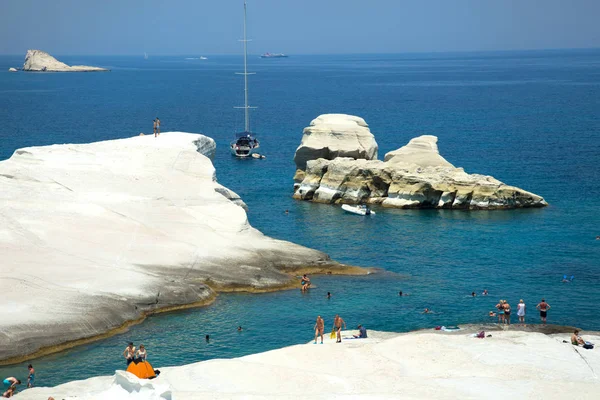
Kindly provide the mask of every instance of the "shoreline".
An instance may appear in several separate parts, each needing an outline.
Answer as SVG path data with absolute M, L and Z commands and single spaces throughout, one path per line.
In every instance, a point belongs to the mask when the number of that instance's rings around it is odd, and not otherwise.
M 356 330 L 342 330 L 342 344 L 338 344 L 326 334 L 323 345 L 314 345 L 312 340 L 298 344 L 229 359 L 213 359 L 170 367 L 152 366 L 161 369 L 161 374 L 154 380 L 141 379 L 120 369 L 113 374 L 72 381 L 52 387 L 36 387 L 19 393 L 18 398 L 35 399 L 48 397 L 89 400 L 97 398 L 128 399 L 142 391 L 148 396 L 194 400 L 200 398 L 292 398 L 303 394 L 318 398 L 335 384 L 341 397 L 396 398 L 400 392 L 405 398 L 479 399 L 484 392 L 489 399 L 502 399 L 508 396 L 526 399 L 555 399 L 572 398 L 593 399 L 600 387 L 595 371 L 600 365 L 597 351 L 574 346 L 569 341 L 569 326 L 547 325 L 543 327 L 559 333 L 542 334 L 538 332 L 500 329 L 492 335 L 479 339 L 469 334 L 471 330 L 484 326 L 489 329 L 494 325 L 466 324 L 457 332 L 420 330 L 403 333 L 369 330 L 367 339 L 350 339 Z M 600 342 L 599 332 L 585 332 L 586 339 Z M 498 371 L 503 371 L 503 380 L 518 383 L 513 385 L 498 384 Z M 344 368 L 339 368 L 339 359 L 346 360 Z M 300 384 L 309 380 L 310 387 Z
M 245 293 L 258 294 L 297 289 L 299 288 L 295 274 L 329 275 L 362 276 L 374 273 L 374 268 L 366 268 L 341 264 L 332 263 L 323 266 L 315 265 L 287 268 L 282 268 L 281 271 L 287 274 L 292 278 L 287 282 L 279 285 L 258 288 L 253 286 L 233 285 L 220 285 L 212 282 L 208 279 L 199 283 L 207 286 L 213 292 L 205 299 L 187 304 L 171 305 L 151 310 L 146 310 L 136 319 L 124 321 L 120 326 L 92 336 L 78 339 L 70 340 L 57 344 L 43 347 L 32 353 L 22 356 L 15 356 L 0 360 L 0 366 L 10 366 L 42 357 L 58 353 L 80 346 L 99 341 L 128 331 L 130 327 L 143 323 L 149 316 L 178 311 L 209 306 L 213 303 L 221 293 Z M 344 267 L 343 271 L 331 267 Z

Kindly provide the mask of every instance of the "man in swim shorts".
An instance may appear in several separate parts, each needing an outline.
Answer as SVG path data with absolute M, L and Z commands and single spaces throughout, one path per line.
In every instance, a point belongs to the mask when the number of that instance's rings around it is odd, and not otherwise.
M 551 308 L 549 304 L 545 302 L 545 299 L 540 300 L 542 301 L 535 307 L 540 311 L 540 317 L 543 324 L 546 324 L 547 312 L 547 311 Z
M 29 364 L 28 367 L 29 375 L 28 373 L 27 386 L 29 388 L 33 387 L 35 376 L 35 371 L 31 364 Z
M 314 344 L 317 344 L 317 339 L 320 334 L 321 340 L 321 344 L 323 344 L 324 321 L 321 317 L 322 316 L 318 316 L 316 322 L 314 329 L 315 329 L 315 335 Z
M 136 349 L 133 343 L 134 342 L 130 342 L 128 346 L 124 349 L 123 355 L 126 359 L 127 367 L 133 361 L 135 357 Z
M 346 324 L 344 320 L 338 315 L 336 314 L 334 321 L 334 328 L 337 333 L 337 338 L 336 343 L 341 343 L 342 341 L 341 335 L 342 325 L 344 326 L 344 329 L 346 329 Z
M 157 124 L 156 120 L 157 119 L 153 120 L 153 131 L 155 138 L 157 135 Z
M 160 130 L 160 126 L 161 122 L 159 118 L 157 116 L 156 118 L 156 123 L 157 133 L 159 136 L 161 132 Z

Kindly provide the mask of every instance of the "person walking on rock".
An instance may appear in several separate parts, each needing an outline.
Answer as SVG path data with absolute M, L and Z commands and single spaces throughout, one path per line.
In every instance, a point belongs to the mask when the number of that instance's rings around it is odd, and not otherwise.
M 547 311 L 551 308 L 549 304 L 545 302 L 545 299 L 540 300 L 542 301 L 535 307 L 540 311 L 540 317 L 543 324 L 546 324 L 547 312 Z
M 316 323 L 314 327 L 315 331 L 314 345 L 315 344 L 317 344 L 317 339 L 319 335 L 321 338 L 321 342 L 319 343 L 323 344 L 324 323 L 324 320 L 320 317 L 322 316 L 318 316 L 316 320 Z
M 159 136 L 161 132 L 160 130 L 160 126 L 161 122 L 159 118 L 157 116 L 156 118 L 156 123 L 157 133 Z
M 334 321 L 334 329 L 336 330 L 337 334 L 337 338 L 336 343 L 341 343 L 342 341 L 341 335 L 342 325 L 344 326 L 344 329 L 346 329 L 346 324 L 344 320 L 338 315 L 336 314 Z

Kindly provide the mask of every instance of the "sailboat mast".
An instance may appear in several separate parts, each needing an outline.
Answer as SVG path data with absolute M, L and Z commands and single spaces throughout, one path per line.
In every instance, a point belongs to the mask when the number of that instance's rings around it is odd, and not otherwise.
M 245 132 L 250 132 L 249 121 L 248 92 L 248 88 L 247 75 L 248 77 L 247 68 L 247 48 L 246 25 L 246 0 L 244 0 L 244 35 L 243 39 L 244 47 L 244 85 L 245 103 L 244 107 L 245 113 Z

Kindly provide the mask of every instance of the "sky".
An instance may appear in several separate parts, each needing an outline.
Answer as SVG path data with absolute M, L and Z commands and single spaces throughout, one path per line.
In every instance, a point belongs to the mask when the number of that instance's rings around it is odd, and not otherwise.
M 279 52 L 291 54 L 392 53 L 513 50 L 573 48 L 600 48 L 600 0 L 248 0 L 248 33 L 250 53 Z M 130 55 L 147 53 L 155 55 L 212 54 L 239 54 L 243 28 L 243 0 L 0 0 L 0 54 L 24 54 L 28 48 L 37 48 L 53 54 Z

